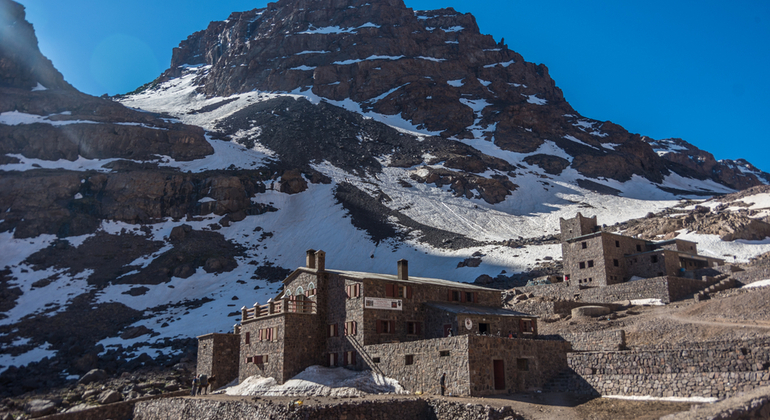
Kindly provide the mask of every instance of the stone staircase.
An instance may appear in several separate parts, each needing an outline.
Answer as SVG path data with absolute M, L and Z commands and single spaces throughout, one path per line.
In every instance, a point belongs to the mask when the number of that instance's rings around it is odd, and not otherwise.
M 710 298 L 710 294 L 735 287 L 737 282 L 728 274 L 722 274 L 716 278 L 718 282 L 699 292 L 694 295 L 694 299 L 696 302 L 706 300 Z

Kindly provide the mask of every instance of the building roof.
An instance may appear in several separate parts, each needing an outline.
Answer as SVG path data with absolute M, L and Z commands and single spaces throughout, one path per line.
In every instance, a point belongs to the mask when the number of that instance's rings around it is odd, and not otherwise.
M 451 313 L 462 314 L 501 316 L 507 316 L 524 317 L 537 318 L 537 316 L 497 307 L 478 306 L 476 305 L 458 304 L 441 302 L 429 302 L 425 305 L 431 307 Z
M 399 279 L 397 275 L 339 270 L 326 269 L 325 272 L 335 273 L 347 278 L 360 280 L 369 279 L 374 280 L 387 281 L 435 286 L 469 290 L 496 292 L 500 290 L 470 284 L 440 279 L 420 277 L 410 275 L 406 280 Z M 300 267 L 294 272 L 305 272 L 316 273 L 316 270 L 304 267 Z M 292 279 L 294 273 L 287 278 L 287 280 Z

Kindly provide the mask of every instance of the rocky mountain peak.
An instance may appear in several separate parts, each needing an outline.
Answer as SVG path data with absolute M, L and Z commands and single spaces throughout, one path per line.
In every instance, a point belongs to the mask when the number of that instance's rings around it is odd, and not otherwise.
M 27 89 L 41 88 L 54 89 L 75 89 L 64 81 L 62 74 L 55 69 L 50 61 L 41 54 L 38 48 L 38 41 L 31 24 L 27 22 L 24 6 L 10 0 L 0 0 L 0 86 Z

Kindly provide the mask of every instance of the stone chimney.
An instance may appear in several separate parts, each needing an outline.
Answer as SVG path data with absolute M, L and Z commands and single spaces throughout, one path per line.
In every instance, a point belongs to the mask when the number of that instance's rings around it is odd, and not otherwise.
M 316 267 L 315 260 L 315 250 L 309 248 L 306 252 L 306 264 L 307 268 L 313 269 Z
M 397 271 L 398 279 L 401 280 L 408 280 L 408 261 L 404 259 L 402 259 L 397 262 L 398 266 Z
M 315 252 L 315 267 L 319 273 L 325 271 L 325 252 L 321 250 Z

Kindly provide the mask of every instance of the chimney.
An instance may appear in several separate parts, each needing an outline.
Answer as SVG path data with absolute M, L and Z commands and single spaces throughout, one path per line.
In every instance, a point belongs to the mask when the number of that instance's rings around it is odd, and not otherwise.
M 325 271 L 325 252 L 321 250 L 315 252 L 315 267 L 319 273 Z
M 401 280 L 408 280 L 408 261 L 404 259 L 402 259 L 397 261 L 398 267 L 397 271 L 398 279 Z
M 315 260 L 315 250 L 309 248 L 306 252 L 306 264 L 307 268 L 313 269 L 316 267 Z

